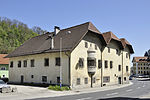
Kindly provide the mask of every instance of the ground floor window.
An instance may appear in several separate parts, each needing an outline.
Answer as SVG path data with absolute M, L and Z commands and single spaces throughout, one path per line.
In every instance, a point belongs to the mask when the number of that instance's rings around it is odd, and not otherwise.
M 80 78 L 77 78 L 77 85 L 80 85 Z
M 93 77 L 93 83 L 96 83 L 96 79 L 97 78 Z
M 126 81 L 126 77 L 124 77 L 124 81 Z
M 103 82 L 110 82 L 110 76 L 104 76 L 103 78 Z
M 47 82 L 47 76 L 42 76 L 42 82 Z
M 85 84 L 88 84 L 88 78 L 85 78 L 84 81 Z
M 57 77 L 57 84 L 60 84 L 60 77 Z

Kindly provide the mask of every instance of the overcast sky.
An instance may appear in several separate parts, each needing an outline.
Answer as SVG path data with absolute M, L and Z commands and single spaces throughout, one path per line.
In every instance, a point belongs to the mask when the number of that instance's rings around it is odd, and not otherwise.
M 145 51 L 149 49 L 150 45 L 150 0 L 96 0 L 0 0 L 0 16 L 3 17 L 7 17 L 11 19 L 16 19 L 26 24 L 31 28 L 34 26 L 38 26 L 45 30 L 49 31 L 53 31 L 54 26 L 56 25 L 60 27 L 61 29 L 80 24 L 84 23 L 89 21 L 93 23 L 102 33 L 108 31 L 112 31 L 119 38 L 125 38 L 132 44 L 135 51 L 135 54 L 132 56 L 143 56 Z

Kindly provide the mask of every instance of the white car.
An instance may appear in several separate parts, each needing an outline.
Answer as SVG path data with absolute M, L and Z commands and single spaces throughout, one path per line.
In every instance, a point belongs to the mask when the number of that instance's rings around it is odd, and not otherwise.
M 6 83 L 2 80 L 0 80 L 0 92 L 7 92 L 11 91 L 11 89 L 9 85 L 6 84 L 8 83 Z

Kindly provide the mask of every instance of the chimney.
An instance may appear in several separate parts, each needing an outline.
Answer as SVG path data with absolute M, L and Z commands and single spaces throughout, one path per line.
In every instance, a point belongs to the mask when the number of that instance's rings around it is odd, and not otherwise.
M 53 34 L 51 34 L 49 35 L 50 43 L 50 49 L 53 49 L 54 47 L 54 38 Z
M 61 29 L 57 26 L 55 26 L 54 29 L 54 35 L 57 35 L 60 30 Z

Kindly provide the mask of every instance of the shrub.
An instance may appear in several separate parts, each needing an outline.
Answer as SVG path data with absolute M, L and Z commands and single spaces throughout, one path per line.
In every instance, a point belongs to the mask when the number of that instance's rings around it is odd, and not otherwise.
M 54 86 L 50 85 L 48 88 L 48 89 L 58 91 L 62 91 L 66 90 L 66 91 L 70 90 L 70 88 L 66 86 L 62 86 L 60 89 L 60 86 L 56 85 Z

